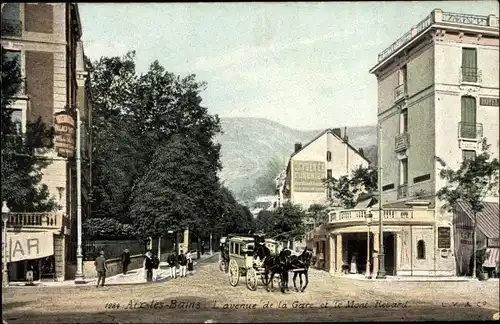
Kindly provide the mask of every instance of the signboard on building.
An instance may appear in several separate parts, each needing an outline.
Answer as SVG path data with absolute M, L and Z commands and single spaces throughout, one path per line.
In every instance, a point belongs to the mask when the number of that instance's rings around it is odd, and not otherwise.
M 292 168 L 293 172 L 292 176 L 293 186 L 293 190 L 296 192 L 325 192 L 325 187 L 323 181 L 325 177 L 325 163 L 317 161 L 293 161 Z
M 75 122 L 72 116 L 65 112 L 61 112 L 54 116 L 54 125 L 55 133 L 54 146 L 55 150 L 59 156 L 67 158 L 74 156 L 75 146 Z
M 440 248 L 449 249 L 451 246 L 451 236 L 450 227 L 438 227 L 438 248 Z
M 492 98 L 484 97 L 480 97 L 480 105 L 483 106 L 494 106 L 498 107 L 499 105 L 499 98 Z
M 463 230 L 458 232 L 461 244 L 470 245 L 474 244 L 473 243 L 473 231 L 469 231 Z
M 53 232 L 30 232 L 8 233 L 7 240 L 8 262 L 15 262 L 25 260 L 29 260 L 42 258 L 50 256 L 54 254 L 54 245 Z

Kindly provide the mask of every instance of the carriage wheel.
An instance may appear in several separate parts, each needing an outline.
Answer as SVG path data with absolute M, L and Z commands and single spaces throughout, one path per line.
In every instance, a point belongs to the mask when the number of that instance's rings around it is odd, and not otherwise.
M 247 271 L 246 276 L 246 284 L 248 289 L 252 291 L 255 291 L 257 288 L 257 275 L 255 269 L 251 268 L 250 267 Z
M 229 279 L 230 285 L 234 287 L 238 285 L 240 276 L 239 269 L 238 265 L 234 259 L 231 259 L 229 263 Z

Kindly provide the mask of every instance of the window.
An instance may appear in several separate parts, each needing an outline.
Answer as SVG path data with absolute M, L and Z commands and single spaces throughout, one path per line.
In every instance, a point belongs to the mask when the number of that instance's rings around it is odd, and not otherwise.
M 476 151 L 472 150 L 463 150 L 462 153 L 462 159 L 463 161 L 470 160 L 474 160 L 476 156 Z
M 327 179 L 331 179 L 332 177 L 332 169 L 327 169 Z
M 400 113 L 400 134 L 404 134 L 404 133 L 408 132 L 408 112 L 409 111 L 405 110 Z
M 462 48 L 462 70 L 461 72 L 462 76 L 462 80 L 466 82 L 478 82 L 477 63 L 477 50 L 474 48 Z
M 425 259 L 425 242 L 423 240 L 419 240 L 417 243 L 417 259 Z
M 6 3 L 2 5 L 1 19 L 2 17 L 2 36 L 14 36 L 19 37 L 22 35 L 22 31 L 20 17 L 20 3 Z
M 20 74 L 21 72 L 21 51 L 7 50 L 5 52 L 6 61 L 16 65 L 19 71 Z
M 22 110 L 18 109 L 12 109 L 11 112 L 11 120 L 13 124 L 13 126 L 15 130 L 15 134 L 19 135 L 22 134 Z
M 461 99 L 461 114 L 460 133 L 461 138 L 476 138 L 476 98 L 469 96 L 463 96 Z
M 401 160 L 400 161 L 400 185 L 407 185 L 408 183 L 408 159 L 406 158 Z
M 331 161 L 331 151 L 327 151 L 327 153 L 326 157 L 327 161 Z

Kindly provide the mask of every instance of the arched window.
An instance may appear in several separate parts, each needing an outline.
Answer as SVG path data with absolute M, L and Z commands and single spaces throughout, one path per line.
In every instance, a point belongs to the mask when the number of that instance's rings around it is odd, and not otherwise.
M 332 155 L 331 156 L 331 151 L 327 151 L 327 156 L 326 154 L 327 160 L 327 161 L 331 161 Z
M 419 240 L 417 243 L 417 259 L 425 259 L 425 242 L 423 240 Z

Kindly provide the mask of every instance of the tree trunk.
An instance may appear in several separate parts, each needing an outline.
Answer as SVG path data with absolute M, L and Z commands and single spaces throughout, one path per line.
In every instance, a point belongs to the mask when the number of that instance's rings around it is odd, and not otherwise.
M 197 241 L 197 259 L 200 259 L 201 253 L 201 240 L 198 236 Z
M 473 234 L 473 270 L 472 278 L 475 279 L 476 279 L 476 268 L 477 270 L 476 251 L 477 248 L 476 243 L 476 227 L 477 215 L 476 211 L 475 210 L 473 216 L 474 214 Z

